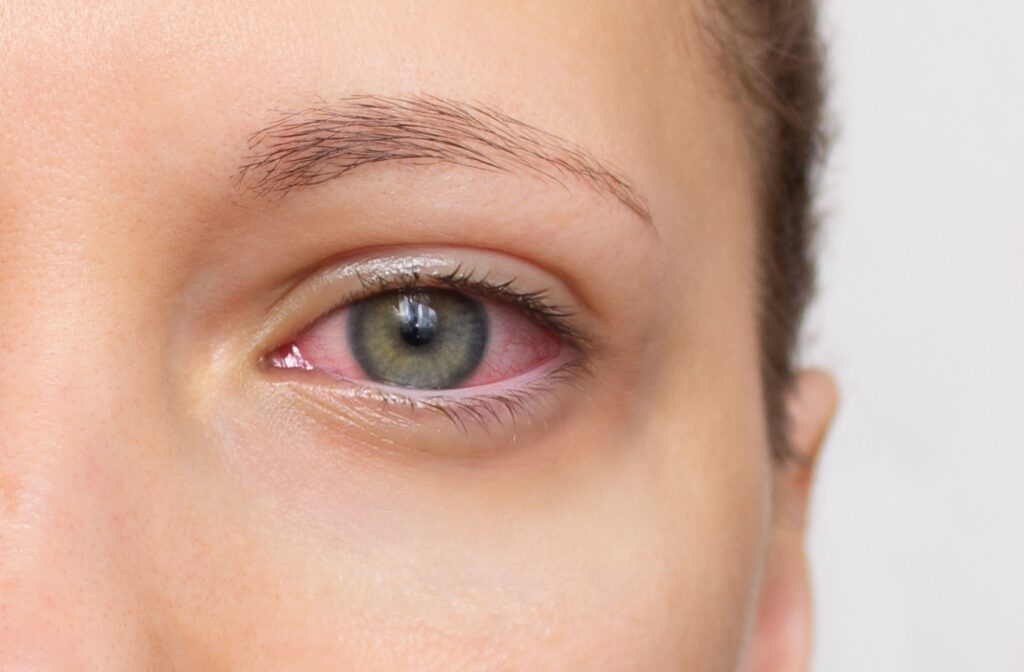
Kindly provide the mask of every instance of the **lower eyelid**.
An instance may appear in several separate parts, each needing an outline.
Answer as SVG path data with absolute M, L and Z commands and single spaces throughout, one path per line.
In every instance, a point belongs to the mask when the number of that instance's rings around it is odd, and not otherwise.
M 545 435 L 573 416 L 573 410 L 584 396 L 584 380 L 592 374 L 588 363 L 566 351 L 565 359 L 499 386 L 484 386 L 451 391 L 421 391 L 341 380 L 315 375 L 298 377 L 305 373 L 284 370 L 271 372 L 279 392 L 273 395 L 274 407 L 280 407 L 282 400 L 290 400 L 286 405 L 307 409 L 300 417 L 311 421 L 324 432 L 323 440 L 334 444 L 343 436 L 356 445 L 373 445 L 403 453 L 425 453 L 449 457 L 477 457 L 489 455 L 515 444 L 521 447 L 533 436 Z
M 357 376 L 348 376 L 312 368 L 301 358 L 294 359 L 291 366 L 269 366 L 270 373 L 283 380 L 308 382 L 314 386 L 339 389 L 342 393 L 370 396 L 378 393 L 395 397 L 402 397 L 413 402 L 438 402 L 446 400 L 464 400 L 497 396 L 505 392 L 520 394 L 528 393 L 534 388 L 543 386 L 548 378 L 551 385 L 563 382 L 571 375 L 576 375 L 590 371 L 581 353 L 566 345 L 560 345 L 557 353 L 531 369 L 516 376 L 489 383 L 474 383 L 472 377 L 461 387 L 441 390 L 409 388 L 375 381 Z M 290 352 L 281 348 L 280 356 L 295 356 Z
M 262 359 L 272 350 L 333 311 L 384 290 L 405 288 L 419 279 L 426 285 L 465 291 L 476 298 L 496 296 L 507 288 L 508 304 L 520 309 L 536 307 L 538 321 L 576 347 L 587 351 L 600 344 L 593 333 L 592 314 L 559 276 L 526 260 L 496 251 L 473 248 L 406 245 L 387 249 L 376 248 L 352 254 L 343 260 L 337 260 L 296 283 L 271 307 L 266 323 L 254 340 L 253 355 Z
M 412 399 L 428 401 L 482 399 L 490 397 L 497 397 L 505 393 L 521 395 L 529 393 L 545 386 L 564 381 L 564 375 L 582 368 L 582 364 L 577 355 L 564 347 L 557 356 L 528 371 L 511 378 L 502 379 L 498 382 L 482 384 L 467 384 L 458 388 L 442 390 L 419 390 L 386 385 L 370 382 L 369 384 L 379 389 L 406 396 Z M 369 381 L 348 381 L 357 384 L 365 384 Z

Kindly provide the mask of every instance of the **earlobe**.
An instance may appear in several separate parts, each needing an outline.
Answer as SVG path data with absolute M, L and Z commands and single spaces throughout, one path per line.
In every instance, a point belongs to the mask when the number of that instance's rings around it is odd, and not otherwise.
M 808 669 L 811 633 L 811 602 L 805 555 L 803 546 L 807 506 L 815 465 L 837 403 L 836 388 L 831 378 L 819 370 L 804 370 L 797 376 L 787 396 L 788 438 L 793 456 L 775 469 L 773 504 L 773 524 L 766 551 L 764 572 L 746 666 L 747 672 L 804 672 Z

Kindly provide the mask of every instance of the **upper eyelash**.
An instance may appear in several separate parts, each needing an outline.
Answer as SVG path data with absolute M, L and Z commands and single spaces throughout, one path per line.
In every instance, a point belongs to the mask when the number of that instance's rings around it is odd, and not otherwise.
M 343 307 L 385 291 L 410 291 L 421 290 L 427 287 L 441 287 L 459 291 L 482 298 L 490 298 L 521 309 L 542 326 L 566 340 L 570 346 L 582 351 L 588 350 L 593 340 L 589 335 L 572 325 L 569 321 L 576 313 L 568 308 L 554 304 L 548 298 L 548 292 L 544 290 L 526 292 L 515 289 L 516 279 L 498 282 L 490 281 L 487 274 L 477 278 L 474 270 L 465 268 L 460 264 L 452 270 L 442 273 L 425 273 L 418 271 L 409 271 L 369 276 L 357 272 L 356 276 L 363 289 L 348 297 L 338 308 Z

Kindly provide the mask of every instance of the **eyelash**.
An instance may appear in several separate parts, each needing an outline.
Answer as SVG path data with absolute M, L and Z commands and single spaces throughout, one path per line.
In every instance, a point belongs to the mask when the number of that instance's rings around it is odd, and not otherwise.
M 515 289 L 516 279 L 495 283 L 489 280 L 487 275 L 477 278 L 474 270 L 466 270 L 460 265 L 448 273 L 428 273 L 412 272 L 372 277 L 357 275 L 363 288 L 334 309 L 341 308 L 362 299 L 387 291 L 412 291 L 429 287 L 439 287 L 462 292 L 477 298 L 492 299 L 522 310 L 539 324 L 567 341 L 570 346 L 582 351 L 588 347 L 590 338 L 569 323 L 575 312 L 553 304 L 548 300 L 547 291 L 522 292 Z
M 411 409 L 425 409 L 443 416 L 461 431 L 468 432 L 468 420 L 481 427 L 486 427 L 491 418 L 503 426 L 502 412 L 515 425 L 523 414 L 530 414 L 532 404 L 538 397 L 547 395 L 556 399 L 561 385 L 577 385 L 579 377 L 590 372 L 584 360 L 574 358 L 545 375 L 543 379 L 530 382 L 519 389 L 491 394 L 460 397 L 445 395 L 432 395 L 419 399 L 409 396 L 365 388 L 365 392 L 370 394 L 386 406 L 404 405 Z
M 462 432 L 468 431 L 470 423 L 485 427 L 492 420 L 504 426 L 504 416 L 515 426 L 524 414 L 529 414 L 539 397 L 548 396 L 556 398 L 561 387 L 566 385 L 578 388 L 580 378 L 590 374 L 589 360 L 594 346 L 594 337 L 570 323 L 576 312 L 550 301 L 547 291 L 520 291 L 515 288 L 516 279 L 498 282 L 491 281 L 488 274 L 478 275 L 476 271 L 460 264 L 451 271 L 442 273 L 425 273 L 417 271 L 384 273 L 379 275 L 356 274 L 361 288 L 350 293 L 302 329 L 302 333 L 320 320 L 359 301 L 390 291 L 413 291 L 428 288 L 450 289 L 481 299 L 490 299 L 521 310 L 539 325 L 561 338 L 574 354 L 572 358 L 545 374 L 542 378 L 530 381 L 517 388 L 488 394 L 458 396 L 444 393 L 432 393 L 413 396 L 370 385 L 359 385 L 358 396 L 378 401 L 386 407 L 405 406 L 411 410 L 422 409 L 434 412 L 444 417 Z

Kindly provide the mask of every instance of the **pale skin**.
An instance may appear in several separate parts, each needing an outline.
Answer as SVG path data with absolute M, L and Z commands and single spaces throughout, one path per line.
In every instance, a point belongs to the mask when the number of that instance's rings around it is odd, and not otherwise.
M 754 169 L 744 121 L 686 3 L 393 1 L 292 3 L 5 2 L 0 8 L 0 634 L 0 668 L 18 670 L 609 670 L 791 671 L 806 669 L 810 621 L 802 523 L 815 459 L 836 400 L 832 382 L 821 372 L 801 371 L 787 397 L 795 461 L 779 463 L 768 445 L 758 364 Z M 424 254 L 511 268 L 561 297 L 600 345 L 588 351 L 587 374 L 533 401 L 518 418 L 485 419 L 462 427 L 422 407 L 353 397 L 306 371 L 269 370 L 263 358 L 333 303 L 332 285 L 312 291 L 313 279 L 364 254 Z M 494 109 L 583 151 L 629 184 L 642 208 L 573 172 L 546 176 L 522 165 L 491 169 L 445 161 L 381 160 L 319 185 L 265 196 L 240 177 L 253 134 L 292 112 L 339 105 L 362 93 L 399 99 L 426 96 Z

